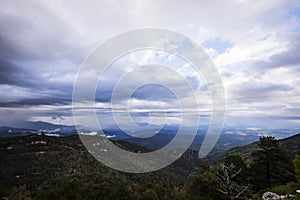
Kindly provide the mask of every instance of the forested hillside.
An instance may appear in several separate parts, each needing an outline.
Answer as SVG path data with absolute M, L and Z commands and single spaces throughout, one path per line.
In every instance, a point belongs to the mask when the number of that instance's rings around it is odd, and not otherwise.
M 5 137 L 0 139 L 1 147 L 0 155 L 1 183 L 0 196 L 15 199 L 33 198 L 38 199 L 251 199 L 259 199 L 264 192 L 271 191 L 284 195 L 288 193 L 295 194 L 295 190 L 299 188 L 300 164 L 300 156 L 294 157 L 299 154 L 300 134 L 279 141 L 272 137 L 262 137 L 259 142 L 229 150 L 220 159 L 220 153 L 216 157 L 216 162 L 198 159 L 198 152 L 190 149 L 178 160 L 171 165 L 159 171 L 143 174 L 128 174 L 111 169 L 103 165 L 92 157 L 83 146 L 78 136 L 54 137 L 43 135 L 32 135 L 17 137 Z M 123 141 L 113 141 L 119 146 L 133 152 L 146 152 L 151 150 Z

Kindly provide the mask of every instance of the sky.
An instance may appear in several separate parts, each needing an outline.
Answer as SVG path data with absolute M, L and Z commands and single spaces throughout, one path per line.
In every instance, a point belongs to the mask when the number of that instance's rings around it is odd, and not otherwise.
M 158 1 L 127 0 L 121 1 L 68 1 L 0 0 L 0 125 L 17 126 L 20 121 L 44 121 L 53 123 L 70 125 L 74 124 L 72 109 L 72 97 L 73 87 L 80 68 L 87 57 L 98 45 L 123 32 L 144 28 L 154 28 L 171 30 L 183 34 L 202 46 L 216 67 L 222 79 L 226 96 L 225 125 L 230 126 L 266 127 L 271 128 L 299 128 L 300 112 L 300 2 L 296 0 L 276 0 L 254 1 L 247 0 L 179 1 L 175 0 Z M 180 102 L 190 103 L 192 110 L 194 105 L 190 101 L 192 93 L 196 95 L 201 123 L 208 124 L 211 114 L 211 97 L 203 78 L 196 76 L 187 62 L 167 52 L 150 50 L 129 53 L 115 61 L 97 90 L 95 102 L 98 119 L 106 127 L 114 125 L 111 111 L 113 106 L 118 107 L 120 117 L 129 110 L 131 119 L 137 123 L 147 123 L 159 126 L 163 123 L 174 124 L 180 123 L 180 116 L 177 111 Z M 132 71 L 133 66 L 154 65 L 154 64 L 167 65 L 183 76 L 185 80 L 180 80 L 175 76 L 168 76 L 168 70 L 161 69 L 157 71 L 144 68 L 142 72 L 132 72 L 132 78 L 123 86 L 124 90 L 117 94 L 115 105 L 111 104 L 111 91 L 122 75 Z M 180 99 L 169 89 L 160 85 L 145 85 L 138 88 L 129 99 L 124 99 L 122 95 L 126 87 L 142 79 L 155 82 L 166 79 L 170 87 L 177 88 L 180 94 Z M 89 123 L 88 108 L 82 105 L 82 124 L 88 126 L 95 126 Z M 189 81 L 189 89 L 180 81 Z M 185 126 L 193 126 L 194 124 L 186 122 Z

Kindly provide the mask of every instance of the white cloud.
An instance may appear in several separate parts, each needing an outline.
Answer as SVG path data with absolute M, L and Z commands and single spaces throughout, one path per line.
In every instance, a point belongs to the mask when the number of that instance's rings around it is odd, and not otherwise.
M 282 41 L 282 42 L 273 37 L 267 37 L 266 39 L 255 41 L 247 42 L 243 42 L 243 41 L 235 45 L 231 48 L 227 50 L 223 53 L 218 56 L 214 61 L 217 67 L 218 66 L 223 66 L 234 65 L 243 63 L 247 62 L 263 60 L 268 60 L 269 57 L 275 54 L 277 54 L 286 50 L 287 44 L 287 42 Z

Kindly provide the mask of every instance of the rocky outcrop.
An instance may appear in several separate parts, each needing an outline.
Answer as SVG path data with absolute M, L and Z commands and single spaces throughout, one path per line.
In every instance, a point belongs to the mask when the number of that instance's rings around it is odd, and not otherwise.
M 282 198 L 278 195 L 275 193 L 269 192 L 265 192 L 262 197 L 263 200 L 282 200 Z
M 262 197 L 263 200 L 282 200 L 287 199 L 294 198 L 297 196 L 289 194 L 285 195 L 280 195 L 280 196 L 275 193 L 269 192 L 265 192 Z

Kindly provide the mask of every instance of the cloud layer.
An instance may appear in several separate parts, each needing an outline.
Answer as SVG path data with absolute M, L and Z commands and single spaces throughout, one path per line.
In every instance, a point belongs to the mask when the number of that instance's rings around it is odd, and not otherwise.
M 1 1 L 0 12 L 0 116 L 0 125 L 11 125 L 20 120 L 43 120 L 56 123 L 72 124 L 71 102 L 73 85 L 81 64 L 92 49 L 102 42 L 121 32 L 147 27 L 168 29 L 182 33 L 204 47 L 218 69 L 225 85 L 227 101 L 227 125 L 238 125 L 242 123 L 238 119 L 242 117 L 246 121 L 255 117 L 257 126 L 266 124 L 270 127 L 293 127 L 298 125 L 300 112 L 299 108 L 300 96 L 299 84 L 300 62 L 299 56 L 300 46 L 300 4 L 297 0 L 249 1 L 245 0 L 223 1 L 141 1 L 39 1 L 32 0 L 20 1 Z M 204 81 L 188 70 L 187 63 L 166 53 L 149 51 L 144 51 L 139 53 L 131 54 L 115 63 L 119 70 L 108 72 L 103 87 L 99 88 L 96 97 L 99 115 L 110 109 L 111 91 L 117 79 L 132 66 L 156 63 L 173 66 L 186 77 L 197 92 L 197 98 L 201 105 L 201 115 L 209 116 L 211 111 L 211 102 Z M 158 105 L 162 106 L 170 112 L 177 108 L 177 102 L 171 94 L 158 87 L 145 87 L 135 93 L 132 100 L 135 109 L 145 116 L 136 121 L 147 121 L 146 107 Z M 190 93 L 176 80 L 161 72 L 148 72 L 155 75 L 154 79 L 167 78 L 174 87 L 181 87 L 183 101 L 189 101 Z M 123 111 L 127 111 L 127 102 L 120 98 L 119 105 Z M 106 115 L 101 118 L 105 122 Z M 170 114 L 170 118 L 177 120 Z M 146 78 L 141 75 L 137 78 Z

